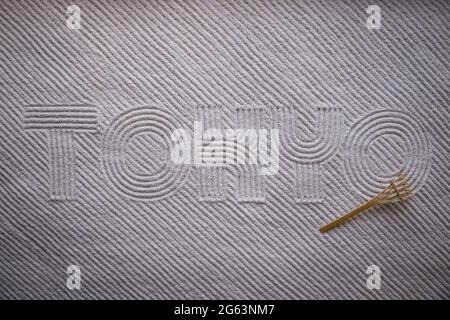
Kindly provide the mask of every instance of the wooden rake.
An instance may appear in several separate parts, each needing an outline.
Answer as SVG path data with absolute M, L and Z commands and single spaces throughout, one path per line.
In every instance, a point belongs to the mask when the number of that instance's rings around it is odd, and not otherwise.
M 323 226 L 319 230 L 323 233 L 328 231 L 350 219 L 365 210 L 374 206 L 389 203 L 400 201 L 404 201 L 412 195 L 411 188 L 408 183 L 405 176 L 404 172 L 400 172 L 398 176 L 392 179 L 388 186 L 382 191 L 370 200 L 342 216 Z

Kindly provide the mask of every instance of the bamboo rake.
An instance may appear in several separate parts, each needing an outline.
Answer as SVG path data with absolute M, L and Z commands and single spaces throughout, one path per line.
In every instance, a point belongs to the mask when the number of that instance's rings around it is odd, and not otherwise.
M 319 230 L 323 233 L 328 231 L 350 219 L 365 210 L 374 206 L 382 204 L 390 203 L 398 201 L 404 201 L 412 195 L 411 188 L 406 180 L 404 172 L 400 172 L 400 174 L 392 180 L 386 188 L 370 200 L 342 216 L 323 226 Z

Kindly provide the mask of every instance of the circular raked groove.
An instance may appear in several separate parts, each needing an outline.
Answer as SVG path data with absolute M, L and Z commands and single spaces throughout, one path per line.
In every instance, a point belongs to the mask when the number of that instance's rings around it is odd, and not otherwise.
M 343 147 L 344 159 L 347 180 L 354 191 L 365 198 L 371 197 L 380 192 L 401 170 L 406 173 L 406 178 L 410 184 L 413 192 L 417 192 L 424 184 L 430 170 L 431 160 L 431 150 L 426 135 L 421 126 L 417 121 L 407 114 L 399 111 L 375 111 L 354 122 L 350 130 Z M 377 153 L 377 159 L 382 159 L 398 148 L 385 143 L 383 144 L 378 143 L 382 137 L 384 141 L 394 138 L 393 143 L 398 144 L 404 155 L 396 170 L 392 170 L 392 164 L 389 171 L 381 176 L 379 171 L 370 166 L 367 158 L 368 152 Z
M 166 197 L 182 186 L 189 170 L 189 166 L 173 164 L 171 161 L 167 161 L 155 172 L 145 172 L 137 173 L 128 169 L 126 162 L 127 157 L 126 154 L 127 147 L 131 140 L 136 137 L 142 135 L 157 135 L 172 150 L 171 134 L 175 129 L 180 128 L 178 121 L 167 112 L 153 107 L 138 107 L 121 113 L 114 119 L 105 132 L 102 147 L 102 160 L 104 173 L 111 185 L 122 195 L 129 198 L 139 200 L 158 200 Z

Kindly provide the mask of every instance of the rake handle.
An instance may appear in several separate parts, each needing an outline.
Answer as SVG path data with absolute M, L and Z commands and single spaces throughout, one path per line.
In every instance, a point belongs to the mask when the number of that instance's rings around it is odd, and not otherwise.
M 319 229 L 322 233 L 326 232 L 332 229 L 350 219 L 361 212 L 377 204 L 375 201 L 371 200 L 367 202 L 349 212 L 342 216 L 337 218 L 329 223 L 323 226 Z

